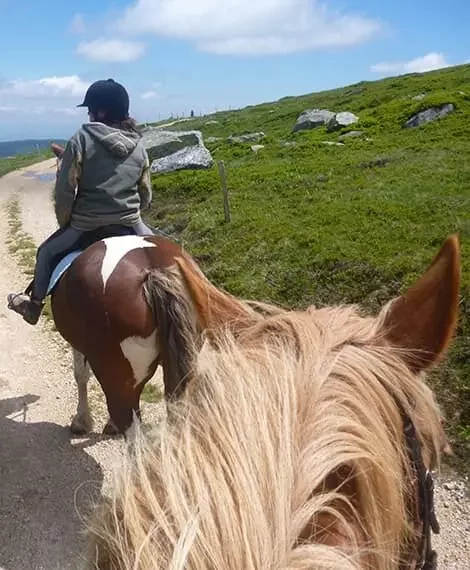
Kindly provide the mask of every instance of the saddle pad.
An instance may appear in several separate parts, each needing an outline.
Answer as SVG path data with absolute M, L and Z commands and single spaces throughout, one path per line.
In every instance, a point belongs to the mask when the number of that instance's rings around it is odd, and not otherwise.
M 63 274 L 70 266 L 75 259 L 81 254 L 83 250 L 75 250 L 66 255 L 55 267 L 50 279 L 47 291 L 47 295 L 50 295 L 57 284 L 60 278 Z

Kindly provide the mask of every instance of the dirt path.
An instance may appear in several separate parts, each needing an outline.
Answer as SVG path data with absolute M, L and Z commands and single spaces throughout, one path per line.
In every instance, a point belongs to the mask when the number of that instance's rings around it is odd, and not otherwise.
M 48 325 L 29 326 L 17 315 L 7 309 L 5 300 L 8 292 L 22 290 L 28 280 L 21 272 L 5 244 L 8 229 L 6 203 L 15 196 L 21 205 L 23 229 L 38 243 L 55 229 L 51 198 L 55 161 L 50 160 L 0 178 L 0 570 L 66 570 L 80 568 L 83 549 L 82 525 L 79 513 L 86 513 L 89 501 L 95 499 L 108 482 L 110 471 L 122 452 L 122 441 L 103 438 L 97 434 L 87 438 L 71 438 L 67 427 L 76 407 L 76 389 L 73 377 L 69 350 L 57 333 L 53 333 Z M 439 568 L 449 570 L 470 570 L 470 518 L 468 498 L 465 494 L 465 482 L 450 474 L 437 482 L 437 511 L 442 534 L 432 540 L 439 553 Z M 97 433 L 106 421 L 105 414 L 98 415 L 103 406 L 96 400 L 94 406 Z M 157 406 L 148 404 L 143 410 L 144 418 L 149 420 L 156 412 Z M 94 392 L 100 394 L 95 384 Z

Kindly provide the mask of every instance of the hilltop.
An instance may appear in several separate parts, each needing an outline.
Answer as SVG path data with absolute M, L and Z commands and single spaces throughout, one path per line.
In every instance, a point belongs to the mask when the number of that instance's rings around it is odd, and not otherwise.
M 422 273 L 449 233 L 460 232 L 462 247 L 463 270 L 461 320 L 457 339 L 446 363 L 431 378 L 443 408 L 458 458 L 470 457 L 470 65 L 419 74 L 400 76 L 297 97 L 286 97 L 278 101 L 190 120 L 168 129 L 200 129 L 215 160 L 225 160 L 232 217 L 231 223 L 225 223 L 220 182 L 216 165 L 209 170 L 178 172 L 154 176 L 155 201 L 146 219 L 177 238 L 188 248 L 214 283 L 239 296 L 275 302 L 292 308 L 353 301 L 372 311 L 401 291 Z M 331 134 L 323 127 L 295 133 L 291 131 L 301 111 L 316 108 L 356 113 L 360 122 Z M 446 117 L 415 129 L 402 126 L 412 115 L 433 105 L 453 104 L 455 111 Z M 264 146 L 254 152 L 250 143 L 228 142 L 227 136 L 263 131 L 265 137 L 255 143 Z M 341 138 L 350 130 L 362 131 L 361 137 Z
M 5 141 L 0 141 L 0 158 L 11 158 L 16 156 L 36 153 L 40 153 L 48 149 L 51 142 L 56 142 L 59 144 L 65 144 L 66 140 L 52 139 L 23 139 L 25 140 Z

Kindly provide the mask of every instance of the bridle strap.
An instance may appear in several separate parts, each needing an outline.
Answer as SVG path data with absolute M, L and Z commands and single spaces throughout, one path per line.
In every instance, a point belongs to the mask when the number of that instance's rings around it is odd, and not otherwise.
M 423 461 L 420 442 L 417 436 L 415 426 L 410 418 L 399 405 L 403 420 L 405 438 L 409 459 L 415 473 L 418 486 L 418 512 L 420 521 L 422 524 L 422 531 L 418 548 L 419 556 L 416 568 L 418 570 L 437 570 L 437 553 L 432 549 L 431 538 L 431 529 L 434 534 L 439 534 L 440 530 L 434 507 L 434 484 L 431 471 L 426 469 Z

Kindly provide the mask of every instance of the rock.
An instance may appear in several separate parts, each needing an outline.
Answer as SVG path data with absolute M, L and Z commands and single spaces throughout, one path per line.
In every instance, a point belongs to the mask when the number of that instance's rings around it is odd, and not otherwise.
M 219 123 L 219 121 L 215 120 L 210 120 L 206 122 L 205 125 L 214 125 Z
M 326 145 L 333 146 L 344 146 L 344 143 L 332 141 L 321 141 L 321 143 Z
M 298 144 L 294 141 L 281 141 L 281 146 L 286 147 L 293 147 L 297 145 Z
M 423 99 L 427 96 L 426 95 L 425 93 L 422 93 L 417 95 L 411 98 L 414 100 L 418 100 L 418 101 Z
M 339 112 L 332 117 L 328 122 L 326 126 L 328 133 L 351 125 L 359 121 L 359 118 L 351 112 Z
M 335 115 L 334 113 L 328 110 L 322 109 L 315 109 L 311 110 L 306 110 L 301 113 L 298 118 L 292 130 L 295 132 L 302 130 L 307 130 L 316 128 L 321 126 L 325 124 L 332 119 Z
M 359 166 L 363 168 L 384 167 L 385 166 L 391 162 L 392 162 L 392 159 L 388 157 L 377 157 L 377 158 L 370 161 L 365 162 L 361 162 Z
M 255 142 L 260 140 L 266 136 L 263 132 L 256 132 L 254 133 L 249 133 L 241 135 L 233 135 L 229 136 L 227 140 L 230 142 L 244 143 L 245 142 Z
M 143 132 L 142 139 L 143 143 L 148 153 L 151 163 L 151 173 L 160 173 L 169 172 L 186 169 L 201 169 L 210 168 L 213 164 L 213 160 L 211 154 L 205 146 L 202 139 L 202 135 L 200 131 L 166 131 L 156 128 L 148 128 Z
M 338 138 L 339 140 L 343 140 L 349 138 L 355 138 L 360 137 L 363 135 L 363 131 L 359 131 L 353 130 L 339 136 Z
M 438 107 L 431 107 L 420 112 L 414 115 L 405 122 L 404 128 L 410 128 L 417 127 L 429 122 L 442 118 L 455 111 L 455 108 L 453 104 L 449 103 L 450 104 L 445 104 Z
M 221 137 L 211 136 L 205 139 L 206 142 L 209 143 L 217 142 L 218 141 L 223 139 Z
M 266 147 L 263 145 L 252 145 L 251 148 L 254 152 L 257 152 L 262 149 Z

